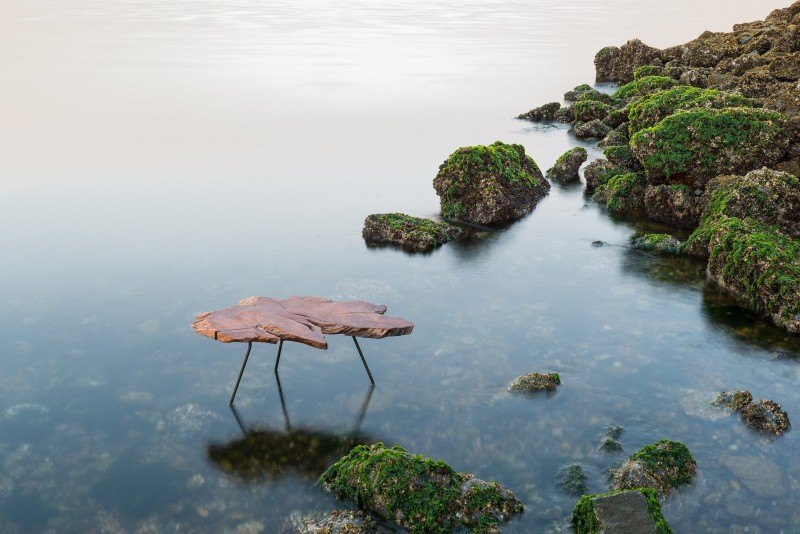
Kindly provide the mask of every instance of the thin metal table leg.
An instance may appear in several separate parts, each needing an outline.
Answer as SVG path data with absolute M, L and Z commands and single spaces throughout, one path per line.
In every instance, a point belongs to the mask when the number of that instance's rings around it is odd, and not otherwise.
M 239 374 L 236 383 L 234 390 L 229 401 L 229 405 L 233 404 L 244 371 L 252 348 L 252 342 L 248 342 L 248 348 Z
M 375 382 L 368 366 L 361 349 L 357 340 L 355 336 L 351 336 L 355 344 L 362 362 L 372 384 L 375 385 Z
M 278 369 L 279 362 L 280 360 L 283 343 L 283 339 L 280 339 L 277 356 L 274 369 L 274 372 L 277 373 Z

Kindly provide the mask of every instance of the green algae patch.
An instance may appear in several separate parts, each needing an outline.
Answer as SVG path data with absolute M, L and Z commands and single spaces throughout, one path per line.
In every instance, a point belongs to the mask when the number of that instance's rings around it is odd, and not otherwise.
M 633 170 L 641 170 L 641 165 L 634 154 L 630 146 L 626 144 L 627 145 L 613 145 L 606 148 L 603 153 L 606 158 L 613 164 L 621 167 Z
M 672 235 L 664 233 L 659 233 L 655 234 L 646 234 L 636 239 L 633 243 L 633 248 L 647 252 L 651 252 L 657 254 L 669 254 L 674 255 L 679 253 L 682 243 Z
M 582 100 L 575 103 L 571 108 L 573 112 L 575 121 L 580 122 L 588 122 L 594 120 L 601 120 L 607 117 L 613 109 L 611 106 L 606 103 L 596 100 Z
M 631 455 L 627 462 L 611 472 L 611 488 L 616 490 L 646 487 L 655 489 L 662 496 L 668 495 L 678 486 L 691 483 L 696 472 L 696 463 L 687 447 L 679 442 L 664 439 L 643 447 Z
M 595 200 L 603 202 L 611 213 L 618 214 L 630 214 L 643 211 L 644 207 L 644 198 L 646 183 L 644 176 L 639 173 L 630 172 L 623 174 L 618 174 L 609 179 L 607 183 L 600 185 L 597 189 L 594 195 Z
M 362 235 L 368 244 L 393 244 L 408 250 L 419 252 L 425 252 L 459 237 L 462 233 L 462 229 L 448 223 L 410 216 L 402 213 L 370 214 L 365 220 Z
M 711 89 L 704 89 L 688 86 L 679 86 L 670 89 L 653 93 L 630 106 L 628 118 L 631 135 L 645 128 L 653 126 L 677 111 L 695 108 L 718 109 L 733 107 L 753 107 L 753 101 L 737 93 L 733 93 Z
M 671 88 L 679 83 L 672 78 L 664 76 L 644 76 L 620 87 L 613 96 L 617 99 L 622 100 L 638 96 L 643 96 L 653 92 Z
M 788 149 L 789 141 L 784 131 L 784 118 L 780 113 L 758 109 L 741 107 L 721 109 L 696 109 L 677 112 L 667 117 L 654 126 L 639 131 L 632 136 L 631 143 L 634 153 L 642 164 L 651 183 L 680 182 L 684 183 L 705 182 L 719 174 L 740 174 L 761 166 L 775 163 L 783 157 Z
M 569 493 L 576 496 L 582 495 L 588 493 L 588 478 L 582 468 L 579 464 L 572 464 L 562 468 L 560 471 L 561 478 L 560 485 Z
M 506 144 L 499 141 L 487 146 L 480 145 L 460 148 L 451 154 L 441 166 L 433 182 L 434 187 L 440 198 L 441 215 L 445 218 L 486 225 L 501 224 L 516 220 L 531 212 L 535 206 L 547 193 L 550 187 L 533 159 L 526 155 L 523 146 L 515 144 Z
M 444 462 L 409 453 L 400 446 L 387 447 L 381 443 L 369 446 L 357 446 L 325 471 L 319 481 L 324 488 L 342 498 L 350 499 L 361 508 L 367 509 L 413 532 L 438 533 L 466 527 L 475 532 L 485 531 L 516 514 L 522 513 L 524 507 L 510 492 L 494 482 L 485 482 L 471 475 L 457 472 Z
M 634 508 L 630 510 L 626 509 L 622 513 L 628 520 L 633 521 L 640 527 L 647 524 L 652 520 L 653 532 L 660 534 L 671 534 L 672 531 L 663 515 L 657 494 L 652 488 L 638 488 L 627 490 L 620 490 L 597 494 L 585 495 L 580 498 L 573 509 L 572 522 L 577 534 L 598 534 L 604 531 L 604 517 L 610 514 L 606 511 L 609 507 L 613 512 L 616 500 L 618 507 L 626 506 Z M 608 505 L 600 506 L 600 502 Z M 638 513 L 639 517 L 634 516 Z

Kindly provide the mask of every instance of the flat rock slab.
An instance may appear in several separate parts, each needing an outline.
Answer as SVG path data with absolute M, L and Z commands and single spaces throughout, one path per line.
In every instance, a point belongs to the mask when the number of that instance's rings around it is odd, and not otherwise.
M 595 513 L 601 527 L 602 532 L 610 534 L 653 534 L 656 530 L 655 522 L 648 509 L 648 502 L 641 493 L 633 491 L 620 493 L 608 496 L 601 496 L 593 500 Z
M 199 314 L 192 326 L 197 333 L 225 343 L 234 342 L 255 342 L 276 343 L 280 340 L 292 341 L 327 350 L 327 342 L 323 334 L 342 334 L 355 337 L 380 338 L 409 334 L 413 329 L 413 324 L 401 318 L 385 316 L 386 306 L 360 301 L 348 301 L 338 302 L 319 297 L 290 297 L 284 300 L 266 297 L 248 297 L 232 307 Z

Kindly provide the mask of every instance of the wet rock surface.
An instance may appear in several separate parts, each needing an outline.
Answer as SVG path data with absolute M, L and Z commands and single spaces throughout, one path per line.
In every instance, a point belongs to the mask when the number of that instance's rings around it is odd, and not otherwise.
M 559 157 L 552 168 L 549 169 L 546 174 L 547 178 L 556 182 L 565 183 L 579 180 L 579 170 L 581 166 L 586 160 L 588 156 L 587 150 L 579 146 L 571 149 Z
M 582 495 L 588 492 L 588 488 L 587 483 L 588 479 L 581 466 L 577 464 L 574 464 L 562 467 L 559 474 L 561 478 L 560 484 L 570 494 L 578 496 Z
M 683 243 L 673 236 L 668 234 L 647 234 L 634 240 L 632 247 L 636 249 L 657 254 L 678 254 L 681 246 Z
M 367 244 L 390 244 L 398 246 L 406 250 L 418 252 L 426 252 L 460 237 L 463 231 L 458 227 L 445 222 L 438 222 L 427 219 L 415 217 L 400 213 L 371 214 L 365 219 L 362 235 Z
M 380 443 L 370 446 L 358 446 L 326 470 L 320 478 L 323 488 L 342 498 L 350 499 L 380 516 L 395 522 L 398 526 L 416 531 L 448 531 L 462 527 L 479 527 L 487 528 L 522 512 L 524 507 L 513 494 L 496 483 L 483 481 L 468 474 L 458 473 L 443 462 L 411 454 L 399 446 L 389 448 Z
M 556 373 L 550 373 L 544 374 L 535 372 L 531 372 L 520 376 L 513 380 L 507 388 L 509 392 L 526 393 L 531 393 L 541 391 L 555 391 L 557 387 L 561 384 L 560 376 Z
M 627 462 L 620 467 L 611 471 L 611 488 L 615 490 L 647 487 L 656 490 L 660 496 L 665 496 L 673 492 L 678 486 L 691 483 L 696 471 L 696 463 L 686 446 L 679 442 L 667 440 L 661 440 L 644 447 L 633 453 Z
M 522 145 L 510 145 L 498 141 L 488 146 L 463 147 L 452 153 L 441 166 L 433 184 L 440 199 L 441 213 L 446 218 L 484 225 L 497 225 L 512 222 L 530 213 L 536 205 L 549 191 L 550 185 L 544 178 L 536 163 L 527 155 Z
M 525 113 L 518 115 L 518 119 L 527 120 L 537 122 L 551 122 L 556 120 L 558 111 L 561 109 L 561 104 L 557 102 L 552 102 L 533 109 Z
M 579 500 L 574 509 L 572 522 L 577 534 L 593 534 L 597 533 L 622 534 L 666 534 L 672 532 L 663 515 L 656 494 L 652 489 L 635 489 L 601 494 L 586 495 Z
M 318 514 L 302 517 L 297 523 L 294 530 L 295 534 L 370 534 L 380 532 L 377 522 L 362 512 L 356 512 L 348 510 L 335 510 L 327 514 Z
M 788 414 L 782 410 L 781 406 L 772 400 L 760 400 L 756 402 L 747 404 L 741 408 L 741 416 L 744 423 L 749 427 L 763 434 L 779 436 L 791 428 Z

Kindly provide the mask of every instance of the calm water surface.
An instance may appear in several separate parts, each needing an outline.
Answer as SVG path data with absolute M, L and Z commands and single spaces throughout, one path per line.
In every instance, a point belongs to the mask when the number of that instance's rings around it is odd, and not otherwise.
M 786 2 L 582 0 L 571 2 L 338 2 L 7 0 L 0 8 L 0 119 L 0 291 L 0 532 L 79 531 L 278 531 L 299 514 L 344 506 L 313 485 L 321 470 L 356 442 L 393 442 L 508 486 L 527 504 L 526 513 L 508 525 L 509 532 L 564 531 L 574 499 L 557 486 L 558 468 L 571 462 L 585 466 L 593 492 L 605 489 L 604 471 L 639 447 L 662 437 L 683 440 L 699 461 L 698 481 L 665 504 L 665 515 L 678 532 L 800 532 L 800 440 L 796 431 L 769 442 L 751 433 L 736 419 L 707 408 L 708 398 L 720 388 L 749 388 L 756 398 L 775 398 L 794 418 L 800 416 L 798 341 L 756 320 L 703 284 L 701 264 L 650 257 L 627 247 L 644 225 L 611 219 L 577 188 L 556 187 L 531 216 L 503 231 L 484 232 L 423 256 L 366 247 L 359 234 L 365 214 L 391 210 L 433 217 L 439 205 L 430 183 L 441 161 L 457 146 L 503 140 L 523 144 L 544 170 L 575 141 L 563 127 L 540 127 L 509 118 L 593 78 L 593 51 L 637 35 L 659 47 L 684 42 L 706 29 L 728 30 L 733 23 L 760 18 Z M 372 391 L 348 338 L 332 337 L 328 352 L 288 344 L 278 383 L 272 372 L 275 346 L 256 346 L 233 414 L 226 404 L 243 352 L 241 345 L 222 345 L 195 335 L 189 327 L 195 313 L 232 304 L 244 296 L 310 294 L 377 301 L 417 324 L 412 336 L 362 343 L 379 387 Z M 560 372 L 564 384 L 553 397 L 519 398 L 504 392 L 513 377 L 532 370 Z M 623 455 L 597 452 L 604 426 L 624 425 Z

